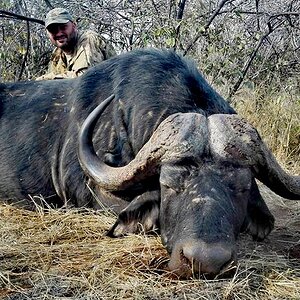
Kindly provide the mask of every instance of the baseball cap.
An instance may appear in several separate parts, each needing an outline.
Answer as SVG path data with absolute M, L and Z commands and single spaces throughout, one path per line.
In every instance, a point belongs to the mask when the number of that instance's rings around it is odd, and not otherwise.
M 47 28 L 49 25 L 57 23 L 58 24 L 64 24 L 68 22 L 69 21 L 73 21 L 73 19 L 72 17 L 66 9 L 62 8 L 54 8 L 47 13 L 45 20 L 45 27 Z

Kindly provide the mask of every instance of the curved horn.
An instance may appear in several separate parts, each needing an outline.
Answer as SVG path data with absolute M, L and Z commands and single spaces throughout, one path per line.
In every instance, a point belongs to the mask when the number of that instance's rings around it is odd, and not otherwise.
M 177 159 L 186 155 L 191 156 L 194 151 L 202 152 L 206 142 L 204 142 L 203 136 L 207 136 L 206 124 L 206 117 L 195 113 L 187 114 L 175 114 L 170 116 L 161 123 L 155 131 L 148 142 L 142 148 L 135 157 L 128 165 L 121 167 L 112 167 L 107 165 L 98 158 L 92 145 L 92 136 L 94 128 L 101 114 L 113 98 L 113 95 L 100 104 L 87 118 L 83 124 L 79 136 L 79 149 L 78 154 L 80 163 L 84 171 L 98 186 L 112 191 L 120 190 L 124 190 L 147 177 L 158 173 L 161 160 Z M 195 147 L 196 140 L 201 141 L 202 138 L 204 143 L 198 142 Z
M 243 119 L 235 115 L 213 115 L 209 117 L 210 143 L 211 149 L 213 154 L 240 164 L 241 163 L 252 167 L 253 175 L 277 194 L 285 198 L 293 200 L 300 200 L 300 176 L 292 176 L 285 172 L 281 167 L 274 156 L 262 140 L 255 128 Z
M 106 164 L 97 157 L 95 151 L 92 147 L 91 143 L 87 144 L 85 142 L 81 142 L 81 136 L 79 136 L 79 161 L 84 171 L 98 186 L 111 191 L 125 190 L 148 176 L 154 175 L 158 170 L 157 160 L 159 159 L 158 155 L 151 157 L 151 155 L 143 156 L 141 152 L 139 152 L 135 159 L 131 161 L 128 165 L 120 167 L 112 167 Z
M 93 135 L 93 131 L 95 127 L 97 122 L 106 108 L 111 102 L 115 96 L 111 95 L 95 108 L 89 115 L 84 122 L 80 130 L 79 134 L 79 138 L 78 155 L 80 164 L 84 172 L 95 182 L 102 187 L 111 190 L 125 189 L 132 181 L 133 174 L 131 174 L 126 168 L 126 172 L 124 174 L 124 167 L 117 168 L 109 166 L 99 159 L 94 149 L 92 139 Z M 122 178 L 121 183 L 118 179 Z

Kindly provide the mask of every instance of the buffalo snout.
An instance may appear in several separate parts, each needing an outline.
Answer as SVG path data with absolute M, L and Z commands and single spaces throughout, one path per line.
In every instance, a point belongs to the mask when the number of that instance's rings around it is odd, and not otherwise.
M 207 243 L 201 240 L 188 239 L 176 244 L 171 254 L 169 265 L 169 270 L 181 277 L 187 278 L 192 277 L 198 277 L 203 276 L 207 278 L 212 278 L 221 273 L 228 273 L 236 263 L 235 256 L 236 258 L 236 252 L 233 246 L 227 243 L 215 242 L 217 243 Z

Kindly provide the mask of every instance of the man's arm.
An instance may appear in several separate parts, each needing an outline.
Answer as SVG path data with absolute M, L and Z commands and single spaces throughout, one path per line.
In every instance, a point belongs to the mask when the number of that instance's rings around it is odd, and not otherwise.
M 47 80 L 60 79 L 71 78 L 75 78 L 83 74 L 77 75 L 75 72 L 71 71 L 66 71 L 65 73 L 57 74 L 56 74 L 52 72 L 45 74 L 36 78 L 35 80 Z
M 68 71 L 67 66 L 67 60 L 62 50 L 58 48 L 56 48 L 53 52 L 50 59 L 47 72 L 44 74 L 36 78 L 36 80 L 51 80 L 56 79 L 71 78 L 75 78 L 76 74 L 72 71 Z

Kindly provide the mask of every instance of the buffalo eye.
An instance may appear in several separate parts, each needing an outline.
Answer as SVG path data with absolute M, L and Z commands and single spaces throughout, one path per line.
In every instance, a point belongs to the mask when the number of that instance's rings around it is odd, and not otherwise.
M 170 189 L 178 193 L 184 190 L 185 182 L 187 177 L 189 176 L 190 172 L 189 168 L 186 166 L 185 166 L 169 164 L 162 166 L 160 176 L 160 184 L 164 187 L 168 189 Z

